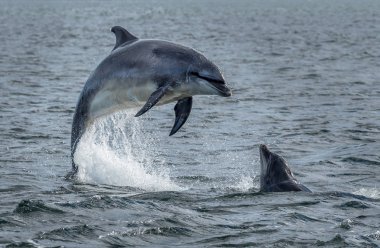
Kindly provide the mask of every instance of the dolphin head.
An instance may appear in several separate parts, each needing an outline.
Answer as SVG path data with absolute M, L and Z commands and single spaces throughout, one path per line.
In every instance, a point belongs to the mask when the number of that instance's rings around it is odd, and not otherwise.
M 231 90 L 227 87 L 226 82 L 222 74 L 217 66 L 210 61 L 207 60 L 203 62 L 202 66 L 190 67 L 187 73 L 187 81 L 190 85 L 193 90 L 197 91 L 197 94 L 204 95 L 217 95 L 225 97 L 231 96 Z
M 225 80 L 221 72 L 217 66 L 212 62 L 199 53 L 194 51 L 197 55 L 189 66 L 186 72 L 186 81 L 189 85 L 187 86 L 198 95 L 217 95 L 225 97 L 231 96 L 231 91 L 227 85 Z
M 201 53 L 193 49 L 168 42 L 162 41 L 153 48 L 154 57 L 160 59 L 154 64 L 158 65 L 157 70 L 163 79 L 168 79 L 168 78 L 177 82 L 177 90 L 182 92 L 185 95 L 217 95 L 225 97 L 231 96 L 231 91 L 226 84 L 226 81 L 218 67 Z
M 260 178 L 260 187 L 262 190 L 273 185 L 279 184 L 279 183 L 290 180 L 295 180 L 292 173 L 289 168 L 285 160 L 280 156 L 276 154 L 271 152 L 267 147 L 267 146 L 262 144 L 259 148 L 260 152 L 261 175 Z

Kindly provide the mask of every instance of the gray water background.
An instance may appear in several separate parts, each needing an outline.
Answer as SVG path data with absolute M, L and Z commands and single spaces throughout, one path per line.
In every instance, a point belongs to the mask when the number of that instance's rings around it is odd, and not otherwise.
M 380 202 L 379 198 L 380 160 L 380 1 L 303 1 L 299 0 L 269 1 L 0 1 L 0 246 L 17 247 L 119 247 L 131 245 L 170 246 L 244 246 L 277 247 L 323 246 L 330 247 L 378 247 L 380 243 Z M 195 96 L 191 116 L 183 128 L 174 137 L 167 137 L 175 117 L 171 105 L 157 107 L 141 118 L 143 135 L 154 136 L 154 158 L 170 175 L 170 180 L 182 187 L 179 191 L 148 190 L 141 188 L 64 180 L 64 176 L 70 171 L 70 137 L 72 117 L 78 96 L 89 74 L 114 46 L 114 37 L 109 29 L 115 25 L 121 25 L 140 38 L 165 39 L 196 48 L 219 65 L 234 92 L 231 98 Z M 262 142 L 287 159 L 297 178 L 315 193 L 258 193 L 259 158 L 258 147 Z

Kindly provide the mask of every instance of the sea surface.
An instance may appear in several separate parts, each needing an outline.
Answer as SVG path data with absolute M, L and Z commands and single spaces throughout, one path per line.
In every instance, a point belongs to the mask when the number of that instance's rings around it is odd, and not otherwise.
M 307 1 L 303 0 L 235 1 L 95 1 L 0 0 L 0 247 L 114 247 L 137 246 L 166 247 L 380 247 L 380 1 L 372 0 Z M 174 121 L 174 103 L 154 108 L 139 118 L 132 117 L 139 109 L 129 109 L 96 121 L 81 140 L 76 155 L 80 170 L 75 180 L 64 179 L 71 169 L 70 152 L 71 123 L 77 99 L 90 73 L 112 50 L 116 39 L 110 29 L 114 25 L 121 25 L 138 37 L 169 40 L 195 48 L 203 53 L 220 67 L 233 93 L 232 97 L 194 96 L 192 113 L 187 122 L 176 135 L 168 137 Z M 264 144 L 287 160 L 295 176 L 314 192 L 259 193 L 259 144 Z

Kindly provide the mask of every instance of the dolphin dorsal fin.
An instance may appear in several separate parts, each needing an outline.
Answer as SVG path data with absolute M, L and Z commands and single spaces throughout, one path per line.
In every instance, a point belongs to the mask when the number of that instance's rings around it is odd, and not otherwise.
M 124 43 L 130 41 L 137 40 L 138 38 L 133 35 L 127 31 L 127 30 L 120 26 L 115 26 L 111 28 L 111 31 L 115 34 L 116 38 L 116 43 L 113 49 L 114 50 Z

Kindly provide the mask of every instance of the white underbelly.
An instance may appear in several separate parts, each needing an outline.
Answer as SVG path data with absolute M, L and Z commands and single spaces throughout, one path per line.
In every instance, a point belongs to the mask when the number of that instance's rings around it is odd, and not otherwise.
M 97 92 L 92 101 L 90 105 L 89 114 L 89 121 L 99 117 L 110 114 L 119 110 L 140 107 L 144 105 L 152 93 L 157 89 L 157 85 L 153 82 L 141 83 L 134 83 L 126 84 L 119 81 L 113 81 L 115 82 L 110 82 L 98 92 Z M 165 104 L 176 100 L 180 98 L 182 94 L 178 92 L 170 90 L 172 91 L 167 92 L 157 105 Z
M 138 107 L 143 105 L 151 94 L 153 92 L 156 90 L 156 85 L 152 83 L 137 84 L 137 83 L 126 84 L 119 81 L 115 81 L 111 82 L 108 82 L 106 86 L 101 89 L 94 97 L 90 105 L 89 113 L 89 117 L 92 119 L 114 112 L 118 110 Z

